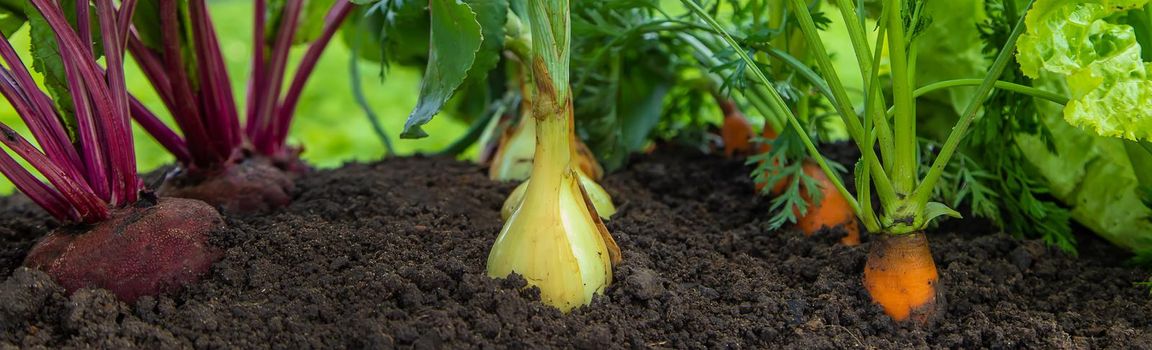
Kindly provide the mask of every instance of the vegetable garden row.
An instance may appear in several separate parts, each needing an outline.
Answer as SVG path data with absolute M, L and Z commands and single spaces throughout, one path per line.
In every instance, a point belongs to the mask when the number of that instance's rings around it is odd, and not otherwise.
M 0 92 L 19 115 L 20 125 L 0 125 L 0 170 L 22 194 L 6 199 L 3 272 L 0 344 L 18 346 L 177 347 L 296 346 L 327 347 L 459 346 L 694 347 L 791 345 L 810 347 L 923 345 L 1009 347 L 1150 346 L 1152 237 L 1152 108 L 1152 5 L 1146 0 L 829 0 L 603 0 L 252 0 L 251 67 L 245 84 L 234 84 L 212 14 L 213 1 L 0 0 Z M 356 53 L 349 80 L 363 109 L 349 108 L 348 119 L 366 113 L 390 156 L 393 140 L 359 88 L 361 66 L 423 69 L 419 98 L 398 135 L 402 140 L 427 136 L 438 113 L 470 125 L 457 141 L 433 158 L 387 158 L 379 163 L 316 170 L 300 158 L 307 145 L 289 142 L 293 119 L 318 63 L 331 45 L 345 45 Z M 138 174 L 133 127 L 144 131 L 177 161 L 158 173 Z M 130 91 L 125 67 L 139 68 L 152 91 Z M 32 40 L 29 48 L 15 47 L 9 39 L 25 30 Z M 151 107 L 136 96 L 156 94 L 163 104 Z M 472 156 L 478 166 L 450 160 Z

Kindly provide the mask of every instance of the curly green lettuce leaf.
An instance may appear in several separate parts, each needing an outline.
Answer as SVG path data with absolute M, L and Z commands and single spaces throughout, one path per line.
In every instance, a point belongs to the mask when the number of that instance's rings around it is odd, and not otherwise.
M 1150 185 L 1143 174 L 1152 174 L 1152 163 L 1148 162 L 1148 153 L 1133 146 L 1135 142 L 1097 135 L 1077 128 L 1061 120 L 1060 113 L 1049 106 L 1041 106 L 1052 134 L 1056 152 L 1049 152 L 1044 141 L 1034 136 L 1027 136 L 1018 141 L 1021 147 L 1029 157 L 1028 161 L 1040 169 L 1039 173 L 1047 180 L 1052 194 L 1070 206 L 1073 218 L 1102 237 L 1111 242 L 1134 252 L 1152 252 L 1152 209 L 1144 201 L 1144 193 L 1138 189 Z M 1061 90 L 1063 83 L 1046 79 L 1042 83 L 1046 90 Z
M 1064 117 L 1070 124 L 1093 131 L 1099 135 L 1136 140 L 1152 140 L 1152 109 L 1145 108 L 1152 103 L 1152 83 L 1149 79 L 1149 64 L 1141 60 L 1141 48 L 1133 28 L 1129 25 L 1110 22 L 1112 15 L 1144 6 L 1149 0 L 1039 0 L 1027 14 L 1026 22 L 1027 30 L 1019 40 L 1017 57 L 1023 72 L 1030 77 L 1038 78 L 1043 71 L 1065 76 L 1072 99 L 1064 110 Z
M 965 208 L 974 217 L 986 218 L 1006 232 L 1021 236 L 1041 238 L 1046 242 L 1069 252 L 1075 251 L 1071 214 L 1065 204 L 1051 196 L 1046 181 L 1028 161 L 1030 154 L 1020 151 L 1016 140 L 1023 135 L 1033 135 L 1042 141 L 1052 139 L 1042 116 L 1037 114 L 1036 104 L 1048 104 L 1009 91 L 999 90 L 993 92 L 985 102 L 980 116 L 972 123 L 969 136 L 965 137 L 961 151 L 946 167 L 943 176 L 936 186 L 934 197 L 954 208 Z M 921 53 L 933 53 L 918 55 L 916 77 L 920 86 L 955 79 L 982 78 L 1010 35 L 1018 18 L 1024 14 L 1026 0 L 962 0 L 945 2 L 929 2 L 924 8 L 934 20 L 914 44 Z M 921 159 L 931 159 L 939 145 L 948 135 L 975 92 L 973 86 L 938 91 L 921 97 L 917 108 L 919 116 L 918 136 L 925 138 Z M 1013 61 L 1006 68 L 1000 80 L 1033 86 L 1031 79 L 1026 78 Z
M 995 219 L 998 212 L 1006 222 L 1006 232 L 1042 233 L 1045 240 L 1066 249 L 1073 247 L 1065 217 L 1070 215 L 1074 220 L 1111 242 L 1137 253 L 1146 252 L 1152 257 L 1152 207 L 1143 201 L 1140 175 L 1152 173 L 1152 167 L 1143 164 L 1130 152 L 1132 142 L 1095 134 L 1092 127 L 1080 128 L 1065 121 L 1069 110 L 1053 103 L 1035 103 L 1036 127 L 1025 127 L 1024 121 L 1030 117 L 988 105 L 983 117 L 974 122 L 973 131 L 983 133 L 967 138 L 964 151 L 978 167 L 971 170 L 988 169 L 998 176 L 971 176 L 978 173 L 954 172 L 954 181 L 941 181 L 959 186 L 951 187 L 975 189 L 986 184 L 997 196 L 980 199 L 960 191 L 939 198 L 952 199 L 967 195 L 974 214 Z M 968 0 L 927 5 L 931 11 L 948 11 L 949 16 L 936 15 L 937 20 L 917 42 L 920 51 L 935 54 L 919 56 L 917 76 L 921 84 L 951 79 L 978 77 L 985 73 L 989 64 L 981 37 L 967 28 L 993 17 L 986 11 L 971 11 L 969 5 L 987 7 L 988 1 Z M 1030 83 L 1005 76 L 1004 79 L 1075 97 L 1068 69 L 1083 66 L 1093 59 L 1084 60 L 1084 55 L 1066 54 L 1080 49 L 1069 48 L 1067 43 L 1079 43 L 1093 38 L 1089 35 L 1064 37 L 1062 46 L 1036 50 L 1036 37 L 1038 18 L 1049 18 L 1053 25 L 1076 25 L 1088 17 L 1070 17 L 1068 12 L 1048 13 L 1067 5 L 1102 2 L 1037 0 L 1027 24 L 1032 38 L 1021 37 L 1018 58 L 1021 73 L 1037 78 Z M 923 103 L 917 108 L 922 111 L 939 104 L 954 110 L 937 109 L 929 115 L 935 119 L 921 121 L 919 133 L 937 140 L 951 130 L 957 114 L 971 96 L 970 89 L 953 89 L 923 97 L 939 103 Z M 1123 52 L 1131 62 L 1139 62 L 1139 47 L 1116 51 L 1098 40 L 1084 45 L 1105 45 L 1084 53 L 1098 56 L 1098 52 Z M 1014 5 L 1020 10 L 1028 1 L 997 1 L 1003 6 Z M 999 28 L 991 20 L 981 29 L 1005 32 L 1011 28 Z M 995 204 L 995 208 L 981 209 L 980 202 Z M 1018 95 L 1007 95 L 1001 102 L 1019 99 Z M 1082 102 L 1091 90 L 1079 91 Z M 1140 103 L 1128 102 L 1130 108 L 1140 107 Z M 1013 15 L 1005 13 L 1005 19 L 1015 19 Z M 1120 96 L 1111 96 L 1119 102 Z

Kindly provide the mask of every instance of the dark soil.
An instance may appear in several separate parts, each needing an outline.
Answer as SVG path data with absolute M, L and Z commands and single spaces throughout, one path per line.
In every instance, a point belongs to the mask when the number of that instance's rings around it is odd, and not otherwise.
M 767 230 L 767 201 L 753 197 L 743 162 L 665 152 L 639 158 L 628 168 L 603 180 L 621 210 L 608 225 L 624 252 L 624 262 L 615 269 L 617 282 L 590 306 L 565 315 L 539 303 L 522 279 L 494 280 L 484 276 L 486 255 L 500 227 L 499 208 L 513 184 L 491 183 L 479 167 L 447 159 L 405 158 L 314 173 L 298 180 L 295 202 L 278 213 L 229 221 L 231 228 L 215 235 L 215 243 L 228 251 L 203 281 L 173 296 L 145 297 L 132 306 L 117 301 L 105 290 L 81 290 L 67 297 L 44 274 L 17 267 L 34 239 L 51 229 L 49 219 L 18 198 L 0 199 L 0 276 L 7 276 L 0 289 L 0 347 L 193 348 L 537 348 L 541 347 L 606 348 L 895 348 L 899 347 L 1012 348 L 1152 348 L 1152 296 L 1132 282 L 1148 278 L 1148 272 L 1122 265 L 1126 254 L 1084 236 L 1079 259 L 1044 247 L 1040 242 L 991 233 L 986 226 L 955 220 L 929 235 L 946 289 L 947 312 L 937 324 L 921 329 L 894 326 L 866 296 L 859 280 L 869 242 L 855 248 L 838 245 L 834 233 L 807 240 L 795 232 Z

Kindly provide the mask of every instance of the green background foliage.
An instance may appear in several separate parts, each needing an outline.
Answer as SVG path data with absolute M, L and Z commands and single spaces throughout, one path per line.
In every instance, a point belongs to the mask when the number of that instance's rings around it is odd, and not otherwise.
M 336 167 L 348 161 L 373 161 L 384 155 L 383 145 L 374 133 L 363 111 L 356 105 L 349 82 L 349 61 L 352 54 L 340 38 L 333 41 L 321 59 L 303 94 L 290 135 L 290 144 L 304 144 L 303 158 L 318 168 Z M 382 83 L 379 69 L 373 63 L 362 63 L 361 72 L 365 93 L 389 135 L 395 138 L 402 129 L 405 119 L 416 103 L 420 76 L 419 71 L 399 66 L 392 66 Z M 245 0 L 215 0 L 210 6 L 237 99 L 243 109 L 252 48 L 252 4 Z M 403 140 L 395 143 L 397 153 L 401 155 L 441 150 L 467 127 L 452 118 L 437 118 L 425 126 L 431 136 L 418 140 Z M 173 162 L 173 158 L 149 136 L 138 128 L 134 128 L 140 172 L 145 172 Z M 133 63 L 128 62 L 128 89 L 165 120 L 170 121 L 168 113 L 148 82 Z M 0 121 L 13 127 L 27 137 L 31 137 L 11 105 L 0 101 Z M 10 39 L 26 63 L 30 62 L 28 29 L 26 25 Z M 0 193 L 11 193 L 13 188 L 8 181 L 0 178 Z M 304 54 L 304 45 L 293 50 L 293 63 Z

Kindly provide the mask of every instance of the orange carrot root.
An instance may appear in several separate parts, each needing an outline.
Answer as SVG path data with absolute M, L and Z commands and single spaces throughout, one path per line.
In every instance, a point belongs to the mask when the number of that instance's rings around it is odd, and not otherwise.
M 790 182 L 790 178 L 786 178 L 773 184 L 770 193 L 774 195 L 777 195 L 783 192 L 785 188 Z M 765 171 L 765 178 L 775 175 L 778 170 L 775 169 L 779 167 L 779 162 L 774 161 L 772 167 Z M 766 183 L 759 182 L 754 185 L 758 194 L 764 192 L 764 187 L 766 187 Z
M 871 246 L 865 267 L 863 283 L 873 301 L 884 309 L 885 313 L 898 322 L 910 321 L 922 326 L 933 320 L 943 305 L 942 297 L 938 300 L 939 289 L 938 272 L 931 253 L 926 236 L 922 231 L 910 234 L 900 235 L 877 235 Z
M 836 188 L 822 170 L 816 163 L 808 161 L 803 164 L 803 172 L 818 182 L 822 194 L 820 203 L 814 206 L 807 193 L 802 193 L 805 200 L 810 204 L 805 215 L 798 220 L 797 227 L 807 236 L 811 236 L 822 229 L 839 227 L 845 231 L 846 235 L 841 239 L 841 243 L 848 246 L 860 245 L 860 231 L 856 217 L 848 201 Z
M 751 141 L 755 132 L 752 126 L 744 115 L 739 110 L 733 100 L 717 97 L 717 100 L 724 114 L 721 130 L 721 135 L 724 145 L 724 153 L 726 157 L 731 157 L 735 155 L 748 155 L 752 150 L 752 145 Z
M 764 126 L 761 137 L 766 141 L 760 145 L 759 152 L 761 153 L 765 153 L 769 152 L 772 148 L 770 142 L 776 139 L 778 136 L 777 132 L 773 130 L 770 126 L 766 125 Z
M 810 205 L 805 215 L 800 216 L 796 226 L 807 236 L 811 236 L 822 229 L 827 228 L 842 228 L 847 234 L 841 238 L 841 243 L 848 246 L 855 246 L 860 244 L 860 229 L 854 213 L 847 199 L 843 197 L 818 165 L 811 161 L 805 161 L 801 168 L 804 173 L 818 182 L 822 195 L 819 205 Z M 771 190 L 772 195 L 777 195 L 783 192 L 791 179 L 784 179 L 774 184 Z M 779 135 L 769 127 L 765 127 L 762 136 L 766 140 L 773 140 Z M 759 146 L 759 152 L 764 153 L 771 151 L 771 143 L 765 142 Z M 762 192 L 765 187 L 765 183 L 756 183 L 757 192 Z M 807 193 L 801 193 L 806 202 L 811 204 L 811 199 Z M 779 164 L 774 163 L 766 175 L 770 175 Z
M 730 157 L 737 155 L 747 155 L 751 150 L 751 139 L 754 134 L 754 130 L 746 118 L 738 112 L 733 115 L 726 115 L 724 119 L 721 134 L 724 144 L 724 150 L 725 156 Z

